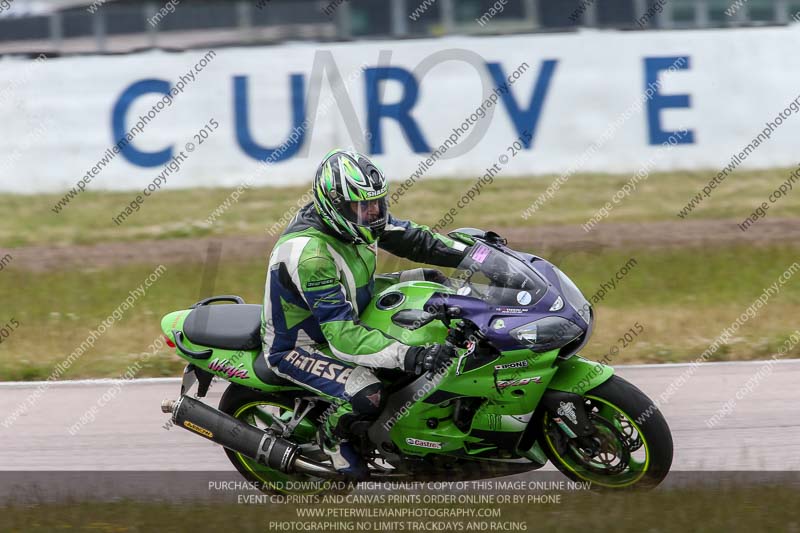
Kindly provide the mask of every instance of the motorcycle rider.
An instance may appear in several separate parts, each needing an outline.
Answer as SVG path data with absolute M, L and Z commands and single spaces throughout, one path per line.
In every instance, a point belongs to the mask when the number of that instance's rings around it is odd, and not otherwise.
M 336 409 L 323 423 L 320 432 L 321 444 L 337 470 L 351 477 L 363 478 L 368 468 L 348 440 L 350 426 L 357 420 L 374 420 L 381 411 L 384 401 L 383 385 L 371 369 L 394 368 L 418 374 L 438 370 L 450 364 L 455 351 L 444 345 L 410 346 L 359 323 L 359 315 L 371 300 L 375 282 L 377 247 L 403 258 L 440 266 L 456 267 L 466 252 L 466 246 L 409 221 L 396 219 L 388 213 L 387 198 L 388 184 L 381 170 L 366 155 L 338 149 L 328 153 L 318 167 L 313 183 L 313 201 L 302 208 L 278 240 L 270 256 L 265 292 L 261 331 L 267 364 L 278 375 L 312 391 L 334 398 L 339 403 Z M 436 269 L 415 269 L 393 274 L 395 281 L 419 279 L 442 282 L 444 275 Z M 333 357 L 321 354 L 319 346 L 329 345 Z

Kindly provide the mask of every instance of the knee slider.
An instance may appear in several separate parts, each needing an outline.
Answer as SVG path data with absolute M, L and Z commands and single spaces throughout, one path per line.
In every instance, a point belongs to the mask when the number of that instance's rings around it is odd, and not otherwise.
M 378 382 L 369 385 L 363 388 L 353 395 L 350 402 L 352 406 L 354 414 L 359 415 L 364 415 L 368 417 L 377 416 L 382 410 L 385 403 L 384 395 L 384 388 L 382 383 Z

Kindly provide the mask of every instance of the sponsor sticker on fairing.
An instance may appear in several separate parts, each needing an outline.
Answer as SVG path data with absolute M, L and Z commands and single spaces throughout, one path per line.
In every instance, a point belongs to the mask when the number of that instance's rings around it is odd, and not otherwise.
M 496 370 L 500 370 L 517 368 L 528 367 L 528 361 L 526 360 L 521 361 L 499 365 L 495 365 L 494 368 Z
M 531 294 L 529 292 L 525 291 L 520 291 L 517 295 L 516 297 L 517 301 L 520 305 L 527 305 L 531 302 L 532 298 Z
M 532 383 L 539 384 L 542 382 L 540 376 L 530 377 L 521 379 L 509 380 L 503 380 L 497 381 L 497 389 L 504 389 L 510 387 L 524 386 Z
M 411 446 L 432 449 L 442 449 L 443 443 L 439 442 L 423 440 L 409 437 L 410 438 L 406 438 L 406 443 Z

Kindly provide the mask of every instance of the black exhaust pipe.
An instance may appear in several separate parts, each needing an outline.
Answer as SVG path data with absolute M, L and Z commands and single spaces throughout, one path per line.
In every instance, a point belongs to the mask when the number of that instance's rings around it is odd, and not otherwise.
M 172 413 L 172 419 L 175 424 L 202 436 L 226 448 L 255 460 L 267 467 L 287 473 L 306 473 L 321 477 L 338 477 L 338 473 L 332 468 L 299 455 L 298 445 L 290 441 L 259 429 L 243 422 L 200 401 L 184 395 L 176 401 L 166 400 L 162 403 L 162 412 Z

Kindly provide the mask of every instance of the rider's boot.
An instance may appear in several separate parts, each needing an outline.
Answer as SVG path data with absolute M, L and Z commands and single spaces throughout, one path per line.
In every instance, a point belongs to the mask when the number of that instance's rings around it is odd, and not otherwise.
M 369 470 L 365 461 L 347 438 L 347 423 L 353 418 L 352 407 L 349 403 L 344 403 L 331 415 L 325 421 L 320 427 L 319 438 L 322 449 L 331 459 L 336 470 L 349 478 L 362 480 L 369 477 Z

